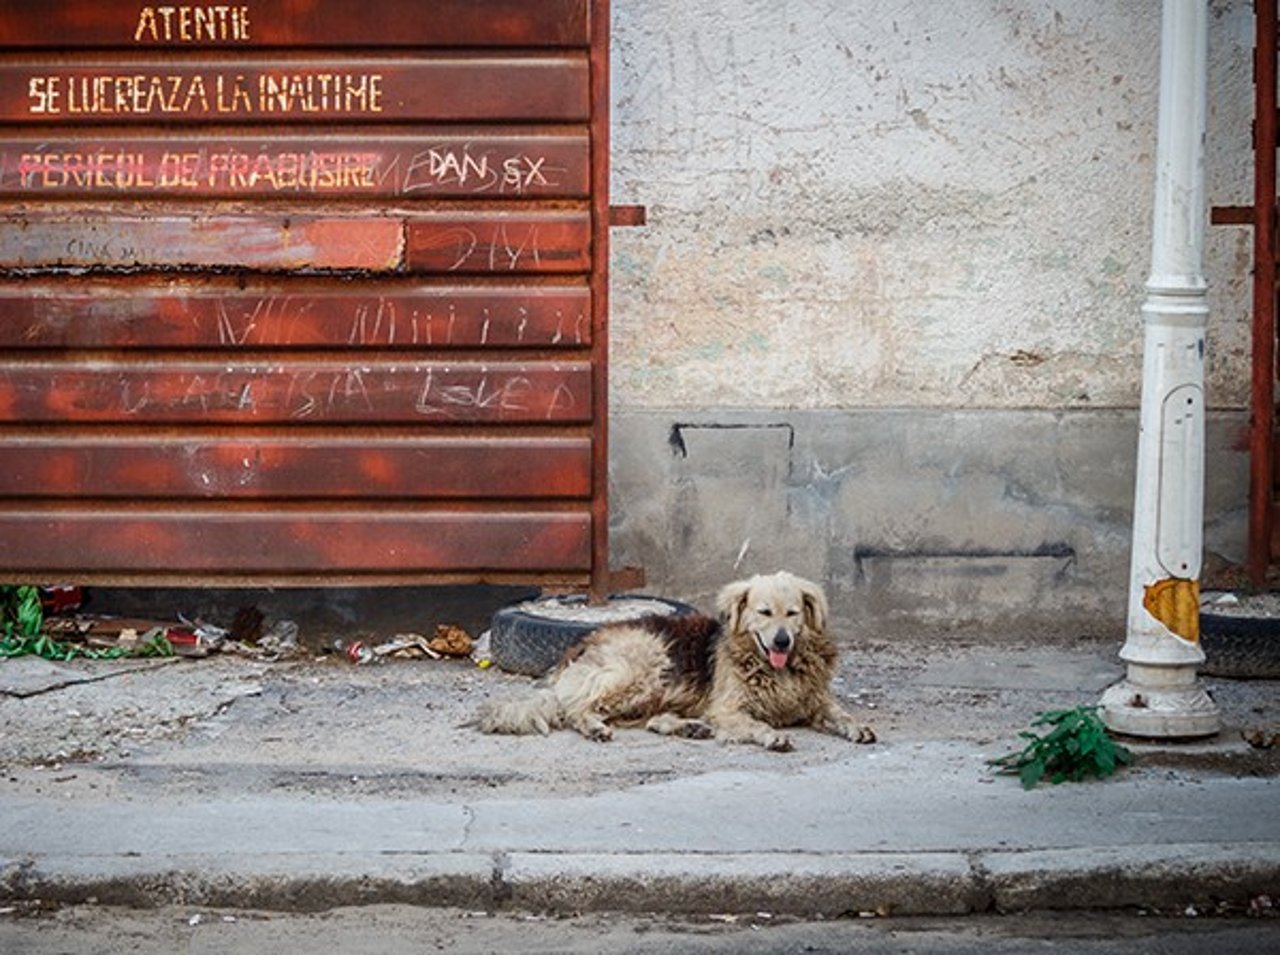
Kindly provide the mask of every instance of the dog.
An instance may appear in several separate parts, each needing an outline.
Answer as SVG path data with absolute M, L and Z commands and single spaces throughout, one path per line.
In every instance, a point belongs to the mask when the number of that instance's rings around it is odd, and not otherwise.
M 875 733 L 844 710 L 832 696 L 831 681 L 837 665 L 837 649 L 827 633 L 828 604 L 821 587 L 785 571 L 730 583 L 717 596 L 718 620 L 700 614 L 658 615 L 600 627 L 572 648 L 532 694 L 483 707 L 475 724 L 485 733 L 542 734 L 567 726 L 593 741 L 610 741 L 614 725 L 641 726 L 659 734 L 757 744 L 781 753 L 793 749 L 785 728 L 806 726 L 862 743 L 875 742 Z

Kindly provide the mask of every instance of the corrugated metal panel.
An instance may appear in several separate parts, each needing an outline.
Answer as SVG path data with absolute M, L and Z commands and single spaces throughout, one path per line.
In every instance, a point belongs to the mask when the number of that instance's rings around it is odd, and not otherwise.
M 482 347 L 526 348 L 585 347 L 591 344 L 591 299 L 588 286 L 572 280 L 535 284 L 363 277 L 357 282 L 339 278 L 280 276 L 250 278 L 238 276 L 126 278 L 105 277 L 0 281 L 0 349 L 105 348 L 208 350 L 232 347 L 315 349 L 361 351 L 388 348 L 416 351 Z
M 124 130 L 65 139 L 23 129 L 0 140 L 0 198 L 19 199 L 44 198 L 172 199 L 176 196 L 290 198 L 323 192 L 328 198 L 585 198 L 589 193 L 589 140 L 584 128 L 559 130 L 417 127 L 405 134 L 359 128 L 339 133 L 273 133 L 268 136 L 231 135 L 157 135 Z
M 102 583 L 360 583 L 529 580 L 603 587 L 607 572 L 607 3 L 600 0 L 292 0 L 247 5 L 167 6 L 0 1 L 0 390 L 0 572 L 8 579 Z
M 269 58 L 219 59 L 168 56 L 134 57 L 123 54 L 76 56 L 70 63 L 60 57 L 25 56 L 0 62 L 0 119 L 11 124 L 38 125 L 162 122 L 169 124 L 332 124 L 384 120 L 392 122 L 498 120 L 586 121 L 589 115 L 588 58 L 574 53 L 479 55 L 443 55 L 389 58 L 345 58 L 325 52 L 312 55 L 283 54 Z
M 588 4 L 583 0 L 371 0 L 268 0 L 258 3 L 202 5 L 92 3 L 61 0 L 0 0 L 0 34 L 9 46 L 85 49 L 131 46 L 162 49 L 296 47 L 350 48 L 393 47 L 584 47 L 588 45 Z

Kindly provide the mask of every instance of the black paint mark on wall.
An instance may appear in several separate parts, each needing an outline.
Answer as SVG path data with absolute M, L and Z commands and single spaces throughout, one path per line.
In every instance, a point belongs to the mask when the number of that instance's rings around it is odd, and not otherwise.
M 688 450 L 684 437 L 685 430 L 784 430 L 788 436 L 787 446 L 788 452 L 794 449 L 795 441 L 795 428 L 786 422 L 773 422 L 771 423 L 674 423 L 669 431 L 668 442 L 673 454 L 681 458 L 688 459 Z

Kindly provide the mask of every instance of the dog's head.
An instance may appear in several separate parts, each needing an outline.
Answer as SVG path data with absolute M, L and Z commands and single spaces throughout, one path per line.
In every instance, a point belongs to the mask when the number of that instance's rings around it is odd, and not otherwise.
M 730 584 L 723 588 L 718 599 L 718 608 L 728 634 L 751 638 L 761 656 L 777 671 L 785 668 L 798 642 L 810 634 L 825 633 L 828 613 L 825 595 L 818 585 L 784 571 L 766 576 L 757 576 Z

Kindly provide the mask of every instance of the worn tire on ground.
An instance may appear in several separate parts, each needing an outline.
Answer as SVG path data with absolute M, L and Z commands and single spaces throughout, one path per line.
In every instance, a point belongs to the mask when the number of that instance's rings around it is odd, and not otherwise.
M 490 629 L 490 653 L 494 664 L 509 672 L 539 677 L 560 661 L 565 651 L 603 624 L 622 621 L 628 617 L 608 616 L 608 603 L 603 607 L 601 618 L 592 620 L 564 619 L 538 613 L 536 604 L 532 602 L 501 609 L 494 614 Z M 696 612 L 693 606 L 664 598 L 636 595 L 624 595 L 608 599 L 651 602 L 658 605 L 654 612 L 679 614 Z M 582 596 L 555 599 L 554 604 L 561 606 L 569 604 L 586 608 L 586 598 Z
M 1201 645 L 1207 657 L 1200 671 L 1211 676 L 1238 678 L 1280 679 L 1280 620 L 1272 617 L 1255 617 L 1202 611 L 1200 617 Z

